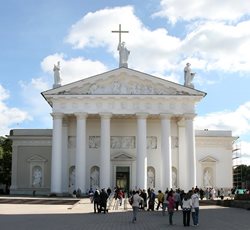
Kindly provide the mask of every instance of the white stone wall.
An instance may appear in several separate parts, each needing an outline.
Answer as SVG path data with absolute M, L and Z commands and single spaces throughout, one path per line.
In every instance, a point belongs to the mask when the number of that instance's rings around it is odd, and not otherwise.
M 209 168 L 213 170 L 212 185 L 216 188 L 232 188 L 232 144 L 233 137 L 227 133 L 223 133 L 217 132 L 217 135 L 203 135 L 199 132 L 196 136 L 196 152 L 197 174 L 197 186 L 204 187 L 204 169 Z M 37 130 L 37 136 L 35 130 L 32 130 L 30 134 L 28 130 L 19 130 L 12 135 L 13 143 L 13 148 L 16 152 L 13 156 L 13 173 L 12 175 L 14 184 L 11 186 L 11 194 L 32 194 L 33 189 L 30 185 L 31 175 L 29 175 L 30 169 L 24 167 L 29 165 L 27 160 L 32 161 L 37 160 L 37 155 L 40 156 L 45 165 L 50 165 L 51 143 L 51 134 L 46 129 L 43 136 L 41 130 Z M 155 189 L 166 189 L 161 187 L 161 127 L 159 119 L 149 119 L 147 122 L 147 136 L 157 137 L 157 149 L 147 149 L 148 165 L 154 167 L 155 171 Z M 100 136 L 100 118 L 94 119 L 87 119 L 87 142 L 86 151 L 87 155 L 86 162 L 86 188 L 90 187 L 90 171 L 93 166 L 100 166 L 100 148 L 89 148 L 89 136 Z M 130 161 L 126 160 L 118 162 L 111 159 L 110 176 L 111 174 L 111 187 L 115 186 L 115 166 L 129 166 L 131 170 L 130 181 L 130 187 L 135 188 L 136 175 L 135 177 L 136 167 L 135 161 L 136 155 L 136 148 L 111 148 L 111 158 L 121 154 L 125 154 L 134 158 Z M 67 144 L 68 148 L 66 161 L 68 165 L 63 184 L 66 189 L 69 183 L 69 168 L 75 165 L 76 126 L 74 117 L 68 119 L 68 127 L 63 129 L 64 134 L 68 133 Z M 130 119 L 111 119 L 111 136 L 121 136 L 125 137 L 136 136 L 136 118 Z M 172 166 L 177 168 L 177 175 L 179 171 L 178 140 L 178 133 L 177 126 L 174 120 L 171 123 L 171 132 L 172 140 L 176 142 L 172 148 Z M 49 192 L 50 177 L 47 173 L 51 170 L 47 170 L 43 182 L 43 187 L 35 189 L 43 194 Z M 43 145 L 50 147 L 44 152 L 36 149 Z M 30 146 L 34 149 L 28 153 L 24 151 L 27 146 Z M 24 173 L 20 173 L 20 169 L 26 172 L 24 179 L 19 177 Z M 20 183 L 27 185 L 20 187 Z

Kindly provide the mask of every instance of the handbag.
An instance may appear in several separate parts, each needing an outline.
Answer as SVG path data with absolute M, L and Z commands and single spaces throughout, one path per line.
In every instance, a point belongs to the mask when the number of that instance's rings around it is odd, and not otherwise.
M 132 195 L 129 200 L 129 204 L 132 206 L 134 200 Z

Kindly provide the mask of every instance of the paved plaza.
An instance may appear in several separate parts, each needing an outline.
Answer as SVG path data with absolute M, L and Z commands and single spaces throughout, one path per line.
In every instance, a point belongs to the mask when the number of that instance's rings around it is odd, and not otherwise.
M 212 205 L 200 207 L 200 222 L 198 227 L 184 227 L 182 224 L 182 212 L 180 211 L 174 213 L 174 225 L 170 226 L 168 223 L 168 215 L 162 216 L 161 211 L 147 212 L 149 211 L 140 211 L 138 214 L 138 218 L 137 222 L 133 224 L 131 221 L 132 217 L 132 210 L 129 204 L 126 210 L 123 206 L 117 206 L 112 204 L 108 214 L 93 214 L 93 205 L 87 198 L 81 200 L 73 205 L 25 204 L 0 204 L 0 230 L 40 230 L 44 229 L 49 230 L 83 230 L 87 229 L 94 230 L 100 230 L 104 229 L 111 230 L 126 230 L 130 229 L 145 230 L 158 229 L 156 230 L 167 229 L 191 229 L 198 228 L 204 230 L 250 230 L 250 211 L 236 208 L 228 208 Z

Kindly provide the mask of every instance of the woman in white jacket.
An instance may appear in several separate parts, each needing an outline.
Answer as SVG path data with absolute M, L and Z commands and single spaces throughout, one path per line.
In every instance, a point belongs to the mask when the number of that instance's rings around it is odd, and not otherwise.
M 140 196 L 139 195 L 139 191 L 133 191 L 133 195 L 129 198 L 132 199 L 133 199 L 132 206 L 133 212 L 133 216 L 132 223 L 136 223 L 135 222 L 137 219 L 137 215 L 140 205 L 141 202 L 143 202 L 143 198 Z
M 190 226 L 190 216 L 192 205 L 191 194 L 189 193 L 185 194 L 184 193 L 184 197 L 182 201 L 183 218 L 183 225 L 186 226 Z

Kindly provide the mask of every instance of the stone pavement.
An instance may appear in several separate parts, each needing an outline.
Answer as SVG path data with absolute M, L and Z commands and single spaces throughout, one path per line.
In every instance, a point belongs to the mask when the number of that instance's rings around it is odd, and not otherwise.
M 147 212 L 149 211 L 140 211 L 138 214 L 137 221 L 134 225 L 131 221 L 132 217 L 132 210 L 129 204 L 126 210 L 124 210 L 124 206 L 117 206 L 113 204 L 111 206 L 108 214 L 93 214 L 93 204 L 86 198 L 73 205 L 25 204 L 0 204 L 0 229 L 7 230 L 44 230 L 42 229 L 51 230 L 103 230 L 127 230 L 136 229 L 134 230 L 173 229 L 175 230 L 189 228 L 182 226 L 182 211 L 175 212 L 173 217 L 174 223 L 173 227 L 168 225 L 168 215 L 162 216 L 161 211 Z M 209 205 L 209 206 L 200 206 L 200 222 L 198 227 L 190 226 L 189 229 L 216 230 L 250 230 L 250 211 L 242 209 L 221 207 L 219 206 Z

